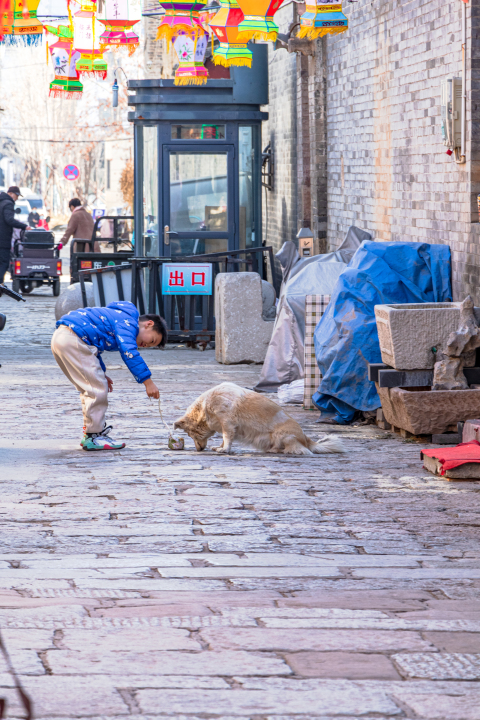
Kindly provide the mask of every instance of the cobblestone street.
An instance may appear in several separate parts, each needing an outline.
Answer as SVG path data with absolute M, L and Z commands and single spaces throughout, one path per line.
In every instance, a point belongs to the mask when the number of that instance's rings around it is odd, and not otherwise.
M 78 395 L 57 367 L 49 347 L 54 325 L 54 299 L 48 289 L 38 290 L 22 304 L 2 297 L 0 308 L 7 316 L 7 326 L 0 335 L 1 441 L 0 627 L 14 665 L 34 705 L 34 718 L 45 720 L 161 719 L 347 720 L 480 720 L 480 567 L 478 482 L 447 482 L 423 471 L 418 444 L 382 432 L 375 426 L 331 427 L 315 424 L 319 414 L 292 406 L 291 413 L 313 438 L 329 430 L 342 436 L 348 454 L 302 458 L 264 455 L 235 445 L 233 456 L 196 452 L 189 437 L 183 452 L 169 452 L 157 406 L 135 382 L 117 354 L 103 355 L 114 384 L 108 419 L 127 449 L 113 453 L 85 453 L 80 448 L 82 418 Z M 261 370 L 257 365 L 220 366 L 213 352 L 170 346 L 164 351 L 142 351 L 162 394 L 164 417 L 171 424 L 202 391 L 227 379 L 252 388 Z M 0 696 L 8 698 L 7 718 L 25 717 L 4 662 L 0 661 Z

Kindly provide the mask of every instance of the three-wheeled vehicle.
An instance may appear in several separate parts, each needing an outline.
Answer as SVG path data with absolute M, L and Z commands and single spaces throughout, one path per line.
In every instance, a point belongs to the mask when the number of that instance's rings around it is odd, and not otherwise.
M 25 294 L 30 293 L 34 288 L 46 285 L 53 287 L 53 296 L 58 296 L 60 292 L 60 277 L 62 273 L 62 262 L 59 258 L 59 244 L 55 242 L 54 233 L 42 229 L 22 231 L 19 238 L 14 243 L 10 269 L 13 290 L 17 293 L 20 291 Z
M 91 240 L 72 238 L 71 243 L 70 266 L 71 284 L 79 282 L 79 271 L 87 270 L 128 263 L 130 258 L 134 255 L 133 242 L 133 216 L 103 216 L 96 219 Z M 95 242 L 100 248 L 100 252 L 95 252 Z M 90 281 L 90 276 L 86 276 L 85 280 Z

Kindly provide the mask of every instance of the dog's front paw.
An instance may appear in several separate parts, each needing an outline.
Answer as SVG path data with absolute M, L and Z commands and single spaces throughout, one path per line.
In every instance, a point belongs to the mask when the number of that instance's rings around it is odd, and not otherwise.
M 221 454 L 230 454 L 231 450 L 228 448 L 223 447 L 225 446 L 221 446 L 217 448 L 211 448 L 214 450 L 218 453 Z

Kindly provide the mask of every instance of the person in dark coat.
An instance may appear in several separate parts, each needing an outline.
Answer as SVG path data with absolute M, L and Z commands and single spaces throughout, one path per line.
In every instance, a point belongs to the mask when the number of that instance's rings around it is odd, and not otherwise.
M 21 195 L 20 190 L 17 186 L 11 186 L 6 193 L 1 191 L 0 196 L 0 284 L 4 283 L 4 276 L 9 267 L 10 261 L 12 234 L 14 228 L 22 229 L 29 229 L 29 226 L 15 219 L 14 207 L 16 202 Z
M 28 221 L 30 226 L 35 229 L 39 226 L 40 220 L 41 219 L 39 214 L 36 209 L 37 208 L 33 208 L 29 214 L 28 217 Z

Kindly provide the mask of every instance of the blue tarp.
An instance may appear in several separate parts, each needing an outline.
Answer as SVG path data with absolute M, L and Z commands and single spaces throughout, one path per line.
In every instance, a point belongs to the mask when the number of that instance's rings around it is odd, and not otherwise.
M 451 301 L 451 265 L 450 248 L 445 245 L 433 245 L 425 243 L 381 242 L 365 241 L 340 276 L 326 311 L 315 330 L 314 339 L 316 359 L 323 377 L 317 392 L 312 398 L 319 409 L 336 413 L 335 420 L 343 425 L 352 421 L 356 410 L 370 411 L 380 407 L 380 401 L 374 383 L 368 380 L 368 363 L 381 363 L 381 355 L 373 306 L 379 304 L 390 304 Z

